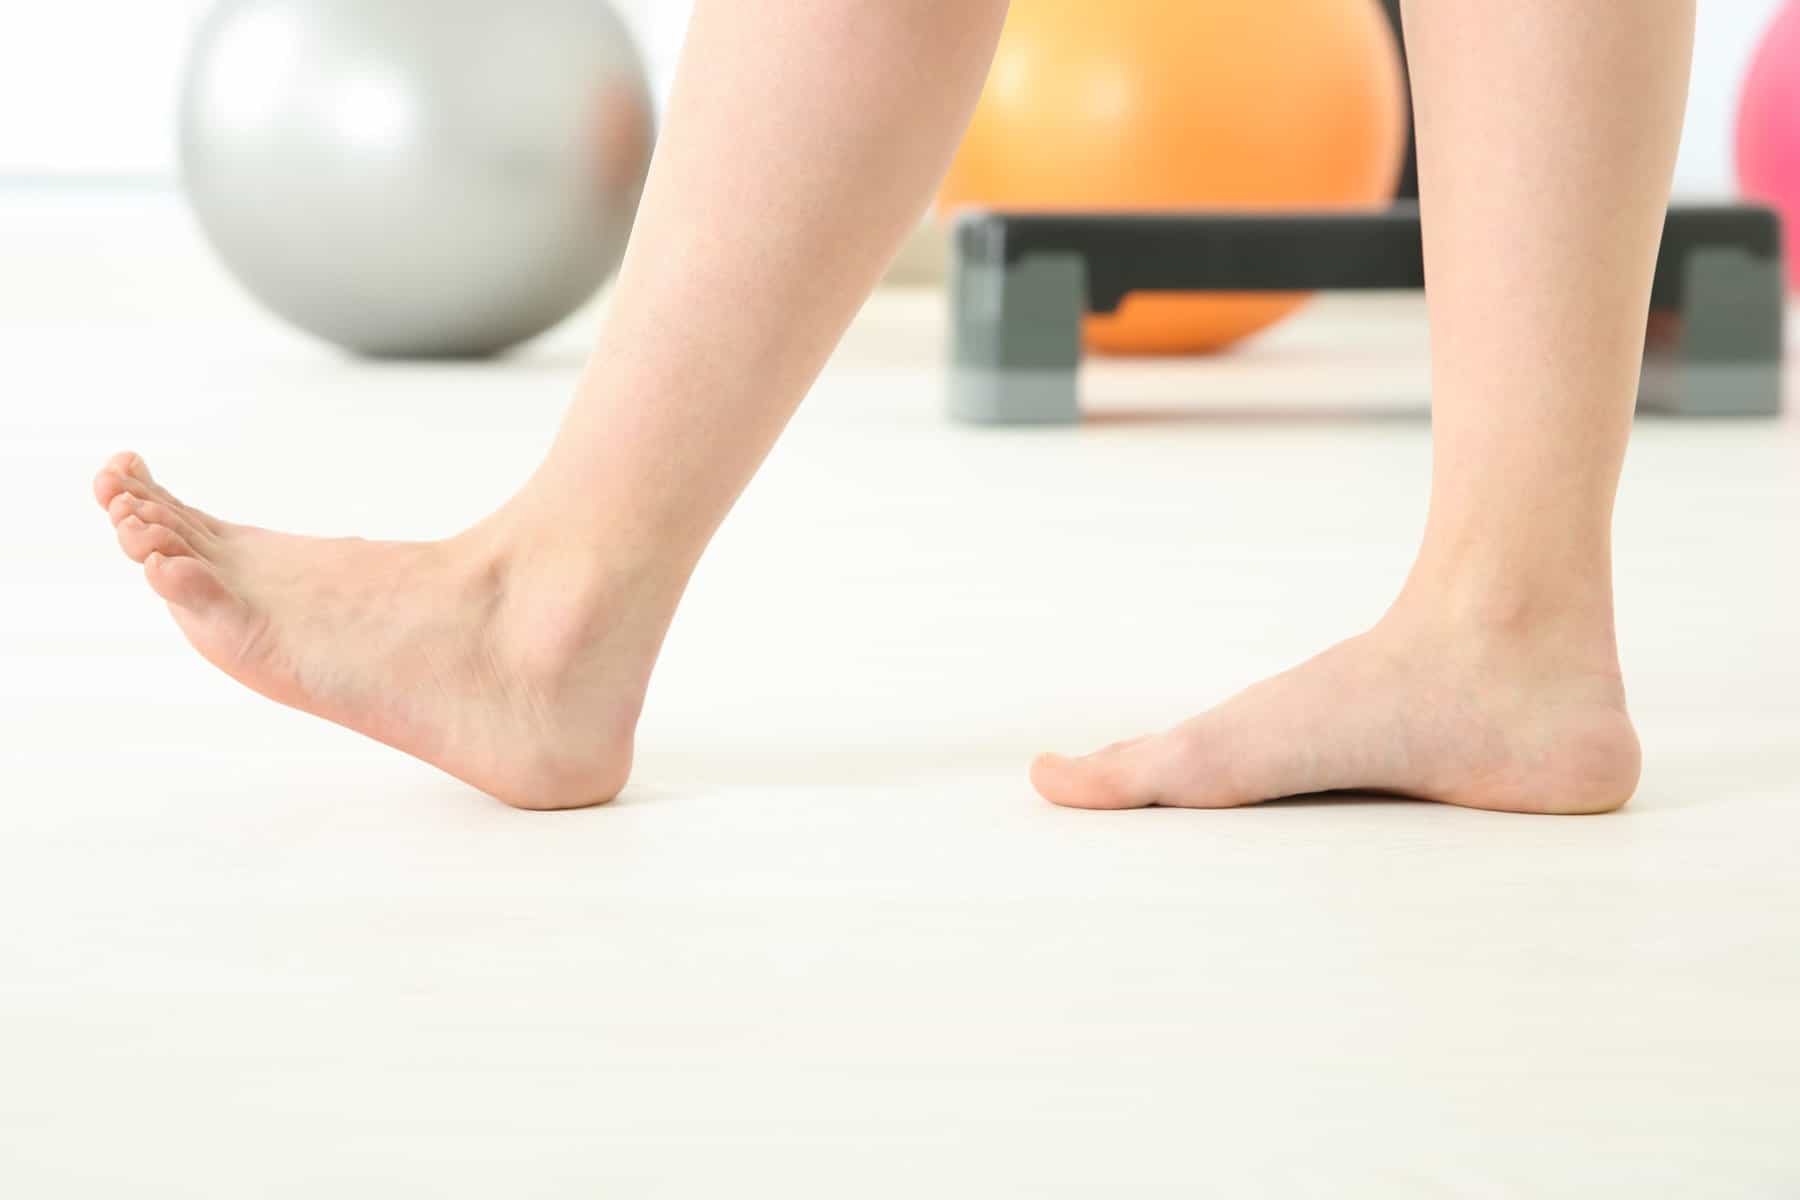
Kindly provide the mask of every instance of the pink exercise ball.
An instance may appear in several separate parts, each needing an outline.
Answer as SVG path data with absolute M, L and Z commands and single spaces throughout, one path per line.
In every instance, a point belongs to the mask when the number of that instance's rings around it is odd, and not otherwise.
M 1736 141 L 1736 161 L 1740 188 L 1746 196 L 1770 205 L 1782 214 L 1789 286 L 1800 291 L 1800 0 L 1788 0 L 1763 38 L 1746 80 L 1738 113 Z

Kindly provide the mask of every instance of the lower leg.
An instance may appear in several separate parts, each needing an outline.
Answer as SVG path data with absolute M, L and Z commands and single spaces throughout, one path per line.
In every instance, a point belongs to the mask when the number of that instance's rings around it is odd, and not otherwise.
M 625 783 L 637 713 L 668 621 L 703 547 L 777 436 L 909 226 L 918 219 L 974 102 L 1004 16 L 1004 0 L 792 0 L 756 5 L 700 0 L 632 242 L 580 393 L 546 462 L 520 494 L 479 526 L 444 542 L 417 545 L 300 538 L 232 525 L 180 503 L 129 453 L 108 461 L 94 485 L 127 550 L 201 654 L 253 689 L 396 746 L 520 807 L 569 807 L 609 800 Z
M 1461 0 L 1412 5 L 1407 11 L 1409 42 L 1414 48 L 1434 372 L 1434 485 L 1425 543 L 1407 593 L 1430 596 L 1460 617 L 1578 624 L 1588 632 L 1611 632 L 1611 520 L 1640 372 L 1651 281 L 1679 133 L 1692 40 L 1693 0 L 1536 0 L 1499 6 Z
M 1041 791 L 1054 801 L 1093 808 L 1165 803 L 1215 807 L 1328 789 L 1369 787 L 1486 808 L 1591 813 L 1621 806 L 1637 784 L 1638 748 L 1624 705 L 1613 632 L 1610 536 L 1612 508 L 1634 405 L 1655 252 L 1673 168 L 1692 34 L 1693 0 L 1518 0 L 1429 0 L 1406 10 L 1418 120 L 1433 353 L 1434 488 L 1424 545 L 1397 602 L 1378 627 L 1174 730 L 1077 760 L 1046 758 L 1033 771 Z

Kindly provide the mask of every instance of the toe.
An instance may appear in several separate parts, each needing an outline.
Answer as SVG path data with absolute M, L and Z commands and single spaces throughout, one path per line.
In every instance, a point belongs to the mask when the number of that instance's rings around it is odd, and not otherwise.
M 115 496 L 125 490 L 133 480 L 143 483 L 151 482 L 148 469 L 140 455 L 130 451 L 122 451 L 111 456 L 97 474 L 93 482 L 93 489 L 97 501 L 104 508 L 111 504 Z
M 146 579 L 154 591 L 168 603 L 197 612 L 204 612 L 229 600 L 229 594 L 217 572 L 210 564 L 193 557 L 172 557 L 153 551 L 144 561 Z
M 121 451 L 108 460 L 107 467 L 120 474 L 146 481 L 151 478 L 146 463 L 140 455 L 132 451 Z
M 1145 807 L 1156 803 L 1155 793 L 1148 787 L 1143 748 L 1151 739 L 1136 739 L 1082 757 L 1070 757 L 1054 754 L 1041 755 L 1032 765 L 1030 774 L 1034 786 L 1045 799 L 1059 806 L 1100 810 L 1115 810 Z
M 120 489 L 106 506 L 109 518 L 115 527 L 128 517 L 134 515 L 142 502 L 128 491 Z
M 147 474 L 142 478 L 133 477 L 132 491 L 147 501 L 158 503 L 180 513 L 193 525 L 213 533 L 219 532 L 223 527 L 223 523 L 199 509 L 182 501 L 162 485 L 148 478 Z
M 225 528 L 223 523 L 198 509 L 184 503 L 148 476 L 148 471 L 141 464 L 131 472 L 120 471 L 116 465 L 119 455 L 99 472 L 94 483 L 95 497 L 117 524 L 129 512 L 142 510 L 130 505 L 134 500 L 140 505 L 159 505 L 174 518 L 170 523 L 186 531 L 218 536 Z
M 132 513 L 119 522 L 116 527 L 117 538 L 121 547 L 129 557 L 138 562 L 144 562 L 152 552 L 168 557 L 191 557 L 194 553 L 186 540 L 175 530 L 164 525 L 149 524 Z
M 96 500 L 102 508 L 109 508 L 116 497 L 127 492 L 129 480 L 123 475 L 109 466 L 101 469 L 93 481 L 93 492 Z
M 1068 807 L 1112 810 L 1159 806 L 1207 808 L 1230 807 L 1246 802 L 1231 787 L 1225 761 L 1217 751 L 1222 743 L 1206 718 L 1196 718 L 1164 732 L 1128 740 L 1078 758 L 1044 754 L 1032 766 L 1032 779 L 1039 792 L 1051 802 Z
M 163 525 L 178 532 L 195 552 L 199 552 L 212 541 L 210 531 L 196 520 L 190 510 L 158 501 L 141 501 L 134 498 L 128 511 L 148 525 Z

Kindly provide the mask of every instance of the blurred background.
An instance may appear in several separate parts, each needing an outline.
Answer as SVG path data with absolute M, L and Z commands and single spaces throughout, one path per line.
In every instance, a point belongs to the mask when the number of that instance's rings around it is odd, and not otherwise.
M 0 47 L 0 176 L 69 179 L 168 181 L 173 180 L 176 88 L 184 50 L 208 0 L 61 0 L 54 4 L 14 5 Z M 1677 192 L 1691 198 L 1733 195 L 1732 126 L 1738 91 L 1758 39 L 1782 0 L 1711 0 L 1700 5 L 1698 48 L 1686 135 L 1677 175 Z M 667 87 L 688 10 L 687 0 L 613 0 L 641 45 L 660 93 Z
M 685 0 L 614 0 L 625 31 L 567 36 L 586 0 L 258 0 L 333 12 L 337 28 L 401 7 L 412 21 L 373 70 L 295 104 L 332 136 L 259 134 L 256 104 L 201 104 L 177 189 L 178 83 L 208 0 L 8 0 L 0 27 L 0 502 L 12 515 L 0 596 L 0 898 L 0 1191 L 26 1200 L 615 1197 L 1217 1196 L 1797 1197 L 1800 747 L 1800 372 L 1789 371 L 1785 417 L 1640 421 L 1617 514 L 1618 634 L 1647 755 L 1644 789 L 1618 818 L 1546 822 L 1368 797 L 1111 820 L 1039 804 L 1022 769 L 1043 748 L 1082 748 L 1169 724 L 1379 618 L 1414 559 L 1431 476 L 1429 330 L 1418 293 L 1334 294 L 1230 327 L 1231 354 L 1084 361 L 1079 427 L 966 430 L 949 419 L 951 305 L 932 287 L 879 288 L 701 565 L 646 700 L 632 792 L 610 811 L 526 820 L 408 757 L 244 692 L 192 652 L 94 504 L 88 482 L 109 453 L 134 448 L 185 498 L 239 522 L 311 533 L 435 540 L 480 520 L 536 470 L 587 364 L 605 291 L 511 355 L 474 360 L 570 311 L 609 268 L 686 24 Z M 1040 87 L 994 88 L 940 200 L 1006 187 L 1234 187 L 1279 178 L 1386 199 L 1402 150 L 1397 60 L 1372 0 L 1013 0 L 1020 64 L 1049 63 Z M 1705 0 L 1678 189 L 1686 199 L 1736 198 L 1738 99 L 1762 76 L 1768 155 L 1800 204 L 1800 0 Z M 458 71 L 484 154 L 407 153 L 406 66 L 460 7 L 487 73 Z M 1152 103 L 1074 116 L 1078 140 L 1030 110 L 1061 87 L 1107 24 L 1126 30 Z M 1218 35 L 1196 49 L 1242 63 L 1236 97 L 1181 107 L 1234 72 L 1205 70 L 1165 25 L 1227 11 L 1272 30 L 1262 56 Z M 606 82 L 598 212 L 589 222 L 575 170 L 585 84 Z M 1277 67 L 1307 104 L 1283 140 L 1240 135 Z M 227 100 L 282 83 L 242 42 L 198 75 Z M 1311 15 L 1356 16 L 1363 54 L 1323 48 Z M 1730 331 L 1780 301 L 1709 290 Z M 1205 146 L 1167 154 L 1157 116 L 1187 111 Z M 1328 58 L 1368 86 L 1353 142 Z M 1140 177 L 1086 165 L 1120 146 L 1142 147 Z M 1751 57 L 1779 11 L 1790 14 L 1786 55 Z M 942 267 L 921 221 L 911 280 Z

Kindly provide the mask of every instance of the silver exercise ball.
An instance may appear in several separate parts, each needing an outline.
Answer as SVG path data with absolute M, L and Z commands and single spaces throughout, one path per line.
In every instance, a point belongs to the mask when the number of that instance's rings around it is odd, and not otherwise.
M 180 144 L 184 189 L 204 231 L 235 277 L 271 310 L 312 333 L 363 354 L 412 358 L 493 354 L 548 328 L 581 305 L 617 266 L 638 205 L 655 135 L 650 89 L 627 31 L 605 0 L 225 0 L 203 21 L 181 89 Z

